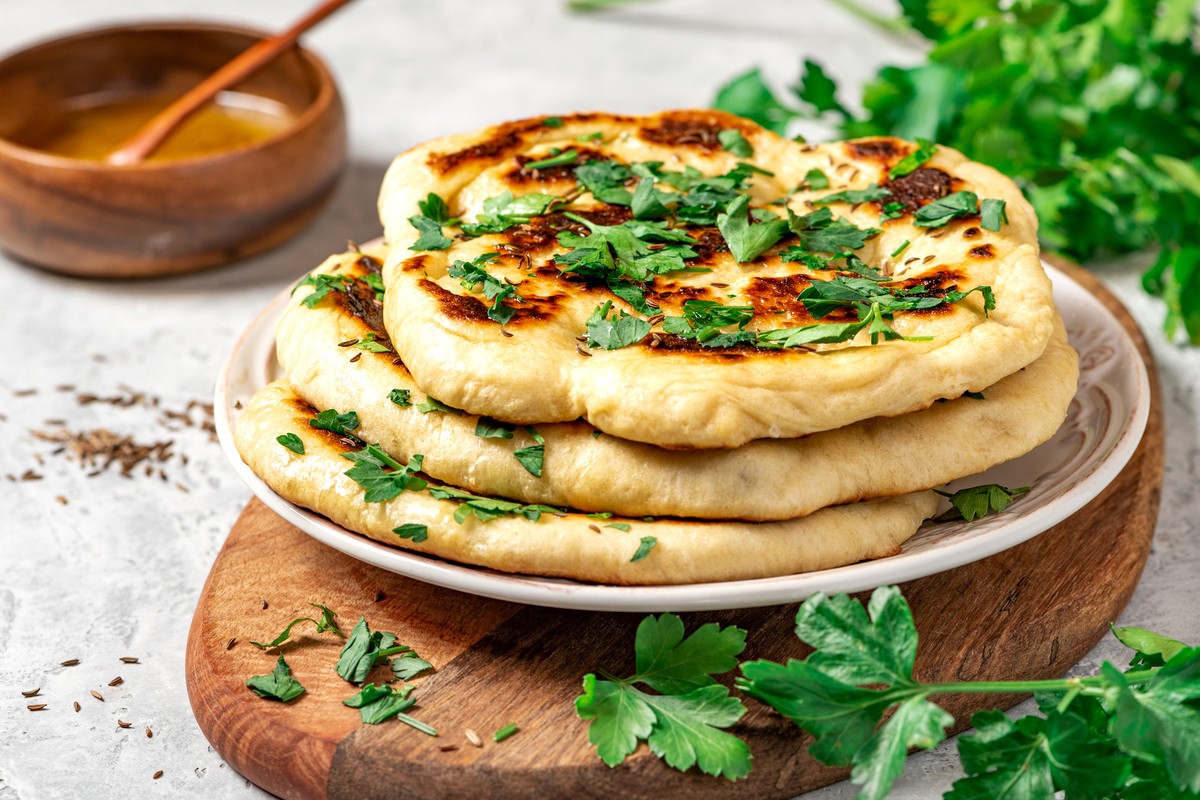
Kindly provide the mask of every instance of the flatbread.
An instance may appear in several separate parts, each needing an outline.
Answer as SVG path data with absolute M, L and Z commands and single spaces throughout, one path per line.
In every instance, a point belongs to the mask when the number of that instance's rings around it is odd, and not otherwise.
M 982 390 L 1039 358 L 1051 336 L 1054 312 L 1050 284 L 1040 264 L 1034 212 L 1010 179 L 943 147 L 910 175 L 889 182 L 889 171 L 917 145 L 887 137 L 814 145 L 793 143 L 740 118 L 713 111 L 677 111 L 642 117 L 590 114 L 523 120 L 429 142 L 400 155 L 388 171 L 380 196 L 381 215 L 391 249 L 384 271 L 386 324 L 398 352 L 421 389 L 458 408 L 515 423 L 567 422 L 582 417 L 607 434 L 672 448 L 731 448 L 759 438 L 792 438 L 874 417 L 912 413 L 942 399 Z M 881 221 L 881 201 L 829 205 L 837 216 L 884 231 L 856 251 L 863 261 L 904 285 L 932 295 L 990 285 L 996 308 L 986 317 L 980 292 L 938 310 L 897 312 L 891 325 L 897 333 L 926 341 L 894 340 L 872 345 L 865 329 L 850 342 L 770 351 L 746 344 L 712 349 L 654 327 L 655 334 L 621 349 L 584 348 L 577 341 L 597 307 L 609 300 L 625 311 L 636 311 L 606 285 L 563 274 L 551 257 L 567 250 L 554 238 L 560 229 L 586 235 L 588 228 L 556 211 L 503 232 L 465 239 L 452 224 L 443 229 L 454 241 L 446 250 L 411 251 L 419 233 L 409 221 L 429 193 L 439 194 L 455 217 L 477 222 L 487 200 L 504 192 L 568 195 L 576 185 L 574 164 L 610 160 L 627 163 L 658 161 L 671 171 L 693 166 L 708 176 L 725 174 L 743 159 L 774 174 L 751 177 L 752 204 L 785 215 L 785 206 L 806 215 L 810 203 L 838 191 L 882 184 L 904 209 L 900 218 Z M 754 307 L 748 330 L 766 331 L 812 324 L 815 319 L 797 298 L 798 291 L 835 273 L 781 260 L 781 251 L 797 239 L 787 237 L 752 262 L 737 264 L 715 227 L 687 227 L 698 255 L 686 262 L 697 270 L 651 276 L 646 294 L 667 316 L 678 316 L 689 298 Z M 959 217 L 940 228 L 916 227 L 913 213 L 931 201 L 962 189 L 1006 203 L 1007 221 L 997 232 L 984 229 L 979 214 Z M 488 299 L 447 274 L 456 260 L 469 261 L 486 252 L 500 255 L 486 267 L 494 277 L 512 283 L 524 302 L 502 301 L 515 313 L 504 326 L 488 318 Z M 618 225 L 629 212 L 582 193 L 567 209 L 598 224 Z M 754 149 L 746 160 L 721 148 L 719 134 L 737 130 Z M 558 153 L 576 152 L 573 164 L 531 170 L 523 165 Z M 831 183 L 827 189 L 791 191 L 815 168 Z
M 678 520 L 592 519 L 578 513 L 543 514 L 535 521 L 513 514 L 483 522 L 472 515 L 456 522 L 459 502 L 435 499 L 426 491 L 406 491 L 386 502 L 366 503 L 362 487 L 344 474 L 351 464 L 339 454 L 357 447 L 344 438 L 307 425 L 316 410 L 294 395 L 286 381 L 275 382 L 260 390 L 242 411 L 236 423 L 235 439 L 238 450 L 251 469 L 285 499 L 316 511 L 342 526 L 384 543 L 465 563 L 505 571 L 618 584 L 671 584 L 748 579 L 824 569 L 893 554 L 937 508 L 936 495 L 926 492 L 829 508 L 798 520 L 771 523 L 707 522 Z M 402 538 L 392 531 L 402 525 L 425 525 L 428 533 L 423 541 Z M 303 442 L 303 456 L 277 443 L 278 435 L 293 433 Z M 631 561 L 648 536 L 656 540 L 643 559 Z
M 380 301 L 366 279 L 378 270 L 380 250 L 370 254 L 346 253 L 331 257 L 311 273 L 355 278 L 343 291 L 334 290 L 310 309 L 303 305 L 314 289 L 300 286 L 277 330 L 277 355 L 298 395 L 319 408 L 358 412 L 362 435 L 402 460 L 421 452 L 426 473 L 472 492 L 637 517 L 663 515 L 718 519 L 779 520 L 803 516 L 826 506 L 932 488 L 1024 454 L 1053 435 L 1063 421 L 1075 389 L 1079 365 L 1059 319 L 1047 350 L 1037 361 L 983 391 L 984 399 L 959 397 L 901 417 L 878 418 L 792 440 L 759 440 L 733 450 L 699 451 L 668 450 L 607 435 L 582 422 L 541 424 L 534 427 L 545 440 L 544 472 L 537 478 L 514 457 L 515 450 L 535 445 L 530 435 L 518 427 L 509 440 L 476 436 L 479 416 L 420 410 L 428 400 L 394 352 L 382 325 Z M 408 405 L 399 405 L 388 397 L 394 389 L 408 393 Z M 375 342 L 377 353 L 356 349 L 362 341 Z

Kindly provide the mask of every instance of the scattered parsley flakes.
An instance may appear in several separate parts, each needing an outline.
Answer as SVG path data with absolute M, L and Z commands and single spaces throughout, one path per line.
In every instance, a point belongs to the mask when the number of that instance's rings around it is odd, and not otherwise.
M 435 413 L 445 413 L 457 416 L 462 416 L 463 412 L 460 410 L 449 406 L 436 399 L 431 396 L 427 396 L 425 401 L 415 406 L 422 414 Z
M 404 539 L 408 539 L 416 543 L 424 542 L 427 538 L 428 534 L 428 526 L 419 524 L 409 523 L 400 525 L 392 530 L 393 533 Z
M 718 132 L 717 139 L 724 149 L 732 154 L 741 158 L 747 158 L 752 157 L 754 152 L 753 148 L 749 142 L 739 130 L 735 129 L 723 129 Z
M 556 147 L 551 149 L 552 155 L 546 158 L 527 162 L 521 167 L 526 170 L 537 170 L 573 164 L 578 156 L 578 152 L 574 148 L 559 152 Z
M 974 521 L 990 514 L 1003 512 L 1019 495 L 1030 492 L 1031 487 L 1023 487 L 1012 489 L 996 484 L 986 484 L 959 490 L 953 493 L 937 491 L 937 493 L 947 498 L 963 519 L 969 522 Z
M 598 679 L 594 673 L 584 676 L 583 693 L 574 701 L 579 718 L 589 721 L 588 738 L 602 760 L 611 767 L 620 764 L 645 740 L 653 753 L 681 772 L 697 766 L 706 774 L 737 780 L 748 775 L 752 759 L 747 744 L 723 729 L 733 725 L 747 712 L 740 700 L 730 697 L 728 688 L 715 682 L 711 676 L 732 669 L 745 645 L 745 631 L 732 626 L 722 628 L 712 623 L 701 626 L 685 639 L 683 622 L 670 613 L 644 619 L 638 628 L 635 640 L 635 674 L 625 679 Z M 637 687 L 639 682 L 660 693 L 654 695 Z
M 344 700 L 343 704 L 349 707 L 359 709 L 362 722 L 368 724 L 379 724 L 393 717 L 402 722 L 430 736 L 438 736 L 437 731 L 431 726 L 404 713 L 416 703 L 410 696 L 414 688 L 409 685 L 397 690 L 386 684 L 368 684 L 363 686 L 359 693 Z
M 657 542 L 656 537 L 650 536 L 646 536 L 641 538 L 638 548 L 630 559 L 631 563 L 643 560 L 648 557 L 652 550 L 656 546 Z
M 788 231 L 788 222 L 778 218 L 755 221 L 749 211 L 750 198 L 746 195 L 740 195 L 731 202 L 723 213 L 717 215 L 716 224 L 719 230 L 737 261 L 741 263 L 752 261 L 778 242 Z
M 906 213 L 904 204 L 897 202 L 887 202 L 882 207 L 882 212 L 880 218 L 880 222 L 884 222 L 903 217 Z
M 434 193 L 429 193 L 425 199 L 418 202 L 419 210 L 423 216 L 440 225 L 456 225 L 460 220 L 451 217 L 448 206 L 440 196 Z
M 603 131 L 595 131 L 590 133 L 580 135 L 576 137 L 576 141 L 583 142 L 598 142 L 603 140 Z
M 288 702 L 298 697 L 307 690 L 292 676 L 292 672 L 282 656 L 279 656 L 273 673 L 266 675 L 253 676 L 247 680 L 246 686 L 257 695 L 265 699 L 283 702 Z
M 999 231 L 1003 225 L 1008 224 L 1005 200 L 988 198 L 983 200 L 981 204 L 981 226 L 989 231 Z
M 305 447 L 303 442 L 297 434 L 289 432 L 276 437 L 276 441 L 285 448 L 297 454 L 301 455 L 305 455 Z
M 964 398 L 965 397 L 978 400 L 982 400 L 986 399 L 982 392 L 976 392 L 968 391 L 963 394 Z
M 900 160 L 889 172 L 889 179 L 895 179 L 910 174 L 920 167 L 933 156 L 938 146 L 928 139 L 918 138 L 917 140 L 918 148 Z
M 609 351 L 625 347 L 640 341 L 650 333 L 651 327 L 647 321 L 621 310 L 614 312 L 610 320 L 609 314 L 613 309 L 612 301 L 607 301 L 596 308 L 586 324 L 587 347 L 592 348 L 599 347 Z
M 932 201 L 918 209 L 914 216 L 914 225 L 918 227 L 942 227 L 957 217 L 976 214 L 979 210 L 977 194 L 964 190 L 955 192 L 938 199 Z
M 612 523 L 602 526 L 606 528 L 611 528 L 627 532 L 631 530 L 631 525 L 627 523 Z
M 276 647 L 288 640 L 293 627 L 302 622 L 312 622 L 315 626 L 318 633 L 332 631 L 344 639 L 346 635 L 340 630 L 335 621 L 336 613 L 325 605 L 314 603 L 309 604 L 320 610 L 321 614 L 319 619 L 304 617 L 293 619 L 276 638 L 268 643 L 263 643 L 251 641 L 251 644 L 261 649 L 268 649 Z
M 890 257 L 895 258 L 902 254 L 910 245 L 910 240 L 906 240 L 900 244 L 894 251 L 890 253 Z
M 450 277 L 459 279 L 462 287 L 473 292 L 482 284 L 485 297 L 493 302 L 486 315 L 500 324 L 504 324 L 511 320 L 515 313 L 515 309 L 503 303 L 508 299 L 523 303 L 523 298 L 517 293 L 513 285 L 488 273 L 484 266 L 500 256 L 495 251 L 481 254 L 471 262 L 456 260 L 447 273 Z
M 388 399 L 393 403 L 401 407 L 407 407 L 412 405 L 410 394 L 410 390 L 404 389 L 392 389 L 388 395 Z
M 560 231 L 557 236 L 559 243 L 571 250 L 553 257 L 560 271 L 575 273 L 611 284 L 623 278 L 639 281 L 649 280 L 651 276 L 686 269 L 684 259 L 695 257 L 698 253 L 687 245 L 696 243 L 685 231 L 668 228 L 666 221 L 628 220 L 618 225 L 608 226 L 595 223 L 581 216 L 566 211 L 565 216 L 587 228 L 590 234 L 582 237 L 570 231 Z
M 564 125 L 563 121 L 560 117 L 554 116 L 544 118 L 541 124 L 545 127 L 552 128 L 558 128 Z
M 369 503 L 389 501 L 404 491 L 421 491 L 429 484 L 415 474 L 422 468 L 423 454 L 414 454 L 404 466 L 392 458 L 376 444 L 369 444 L 364 450 L 341 453 L 342 457 L 354 462 L 354 466 L 344 473 L 365 489 L 364 501 Z
M 358 341 L 354 346 L 357 349 L 377 353 L 389 353 L 393 351 L 390 348 L 378 342 L 376 333 L 370 332 Z
M 822 206 L 834 203 L 846 203 L 854 205 L 865 202 L 879 201 L 891 196 L 891 191 L 876 184 L 871 183 L 865 189 L 857 190 L 846 190 L 821 197 L 811 201 L 814 206 Z

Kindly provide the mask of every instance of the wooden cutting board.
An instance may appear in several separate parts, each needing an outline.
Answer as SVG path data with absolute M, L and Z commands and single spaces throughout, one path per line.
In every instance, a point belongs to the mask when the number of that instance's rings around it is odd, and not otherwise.
M 572 708 L 584 674 L 602 668 L 619 675 L 632 672 L 634 631 L 643 615 L 559 611 L 486 599 L 427 585 L 360 563 L 311 539 L 253 500 L 235 524 L 203 588 L 189 634 L 186 674 L 190 700 L 199 726 L 226 762 L 254 783 L 285 798 L 615 798 L 787 798 L 846 777 L 847 771 L 817 764 L 805 751 L 812 740 L 789 722 L 755 702 L 733 732 L 747 740 L 755 757 L 752 775 L 739 783 L 671 770 L 642 748 L 622 765 L 611 770 L 597 759 Z M 1136 325 L 1114 297 L 1086 272 L 1068 266 L 1069 273 L 1098 296 L 1129 330 L 1150 367 L 1153 398 L 1146 436 L 1127 467 L 1102 495 L 1068 520 L 1027 543 L 974 564 L 902 585 L 921 637 L 916 676 L 929 681 L 1027 679 L 1058 677 L 1085 655 L 1126 605 L 1142 572 L 1155 526 L 1162 478 L 1162 414 L 1155 368 Z M 395 632 L 438 669 L 417 682 L 415 715 L 440 730 L 434 739 L 396 721 L 374 726 L 360 724 L 358 712 L 340 703 L 355 691 L 332 671 L 342 641 L 331 635 L 303 635 L 281 650 L 307 693 L 289 705 L 259 699 L 244 687 L 247 677 L 270 672 L 277 657 L 250 646 L 249 640 L 270 640 L 294 617 L 311 615 L 310 600 L 335 608 L 346 627 L 364 613 L 373 629 Z M 750 632 L 744 658 L 783 660 L 805 654 L 792 632 L 795 606 L 684 615 L 688 629 L 709 621 L 742 626 Z M 962 727 L 977 708 L 1012 706 L 1022 696 L 975 696 L 943 699 Z M 521 731 L 498 745 L 490 734 L 512 721 Z M 463 732 L 477 730 L 485 746 L 472 747 Z

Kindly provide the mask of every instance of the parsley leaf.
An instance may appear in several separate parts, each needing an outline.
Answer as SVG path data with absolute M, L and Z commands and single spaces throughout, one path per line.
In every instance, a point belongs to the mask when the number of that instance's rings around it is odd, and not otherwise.
M 941 227 L 960 216 L 970 215 L 978 213 L 978 199 L 975 193 L 968 191 L 958 191 L 943 197 L 932 201 L 918 209 L 914 216 L 914 225 L 918 227 Z
M 752 146 L 740 131 L 736 129 L 723 129 L 718 132 L 717 139 L 724 149 L 732 154 L 741 158 L 748 158 L 753 156 L 754 151 Z
M 373 332 L 369 332 L 354 345 L 356 349 L 378 353 L 389 353 L 393 351 L 390 348 L 380 343 L 376 339 L 376 334 Z
M 247 680 L 246 686 L 257 695 L 265 699 L 288 702 L 298 697 L 307 690 L 292 676 L 292 672 L 281 655 L 277 661 L 275 669 L 271 674 L 254 676 Z
M 433 664 L 413 654 L 392 658 L 392 670 L 395 677 L 401 680 L 409 680 L 424 672 L 433 669 Z
M 483 438 L 512 439 L 513 435 L 514 426 L 507 423 L 494 420 L 488 417 L 480 416 L 477 422 L 474 434 L 478 437 Z
M 417 543 L 423 542 L 427 539 L 428 533 L 428 528 L 426 525 L 411 523 L 406 523 L 395 528 L 391 531 L 401 538 L 410 540 Z
M 729 689 L 714 682 L 711 674 L 731 669 L 745 644 L 745 632 L 733 626 L 722 629 L 713 623 L 703 626 L 684 639 L 682 622 L 675 615 L 645 618 L 639 627 L 635 639 L 636 673 L 627 679 L 600 680 L 593 673 L 584 676 L 583 693 L 575 701 L 577 715 L 589 722 L 588 737 L 602 760 L 611 767 L 621 763 L 644 740 L 656 755 L 681 772 L 698 765 L 702 772 L 735 780 L 748 775 L 752 755 L 744 742 L 723 730 L 737 722 L 746 710 L 740 701 L 729 696 Z M 634 686 L 640 682 L 662 693 L 653 695 Z
M 459 409 L 453 408 L 430 396 L 427 396 L 425 401 L 416 406 L 419 411 L 424 414 L 433 413 L 445 413 L 460 417 L 464 413 Z
M 887 202 L 882 207 L 882 211 L 879 222 L 883 222 L 903 217 L 906 212 L 904 204 L 897 202 Z
M 407 407 L 412 405 L 410 394 L 410 390 L 404 389 L 392 389 L 389 393 L 388 398 L 391 402 L 401 407 Z
M 276 439 L 278 443 L 289 450 L 301 455 L 305 455 L 305 447 L 303 442 L 297 434 L 290 432 L 279 435 Z
M 744 342 L 753 342 L 756 334 L 742 330 L 753 318 L 754 306 L 726 306 L 714 301 L 696 300 L 686 300 L 682 307 L 682 316 L 664 317 L 663 322 L 664 331 L 687 339 L 691 339 L 710 347 L 728 347 Z M 729 326 L 737 326 L 737 332 L 725 333 L 720 330 Z
M 310 286 L 314 287 L 312 292 L 302 298 L 301 304 L 307 308 L 312 309 L 328 296 L 330 291 L 347 292 L 351 279 L 344 275 L 330 274 L 320 274 L 314 275 L 310 274 L 298 282 L 293 289 L 293 293 L 301 286 Z
M 427 481 L 415 475 L 422 468 L 423 456 L 415 453 L 405 466 L 393 459 L 376 444 L 370 444 L 364 450 L 342 453 L 342 457 L 354 462 L 354 466 L 344 473 L 365 489 L 364 501 L 369 503 L 389 501 L 404 491 L 421 491 L 427 486 Z
M 789 207 L 788 212 L 788 228 L 799 237 L 802 246 L 807 250 L 839 253 L 847 249 L 854 250 L 861 249 L 869 239 L 880 234 L 882 230 L 875 228 L 861 229 L 845 219 L 835 219 L 831 210 L 827 208 L 822 208 L 802 216 L 797 216 Z
M 586 324 L 587 347 L 592 348 L 600 347 L 609 351 L 625 347 L 640 341 L 650 333 L 651 327 L 647 321 L 638 317 L 628 314 L 622 310 L 615 311 L 610 319 L 609 314 L 613 309 L 612 301 L 607 301 L 596 308 Z
M 729 204 L 725 212 L 717 215 L 716 224 L 734 256 L 739 263 L 750 262 L 762 254 L 786 235 L 788 231 L 788 223 L 780 218 L 755 223 L 748 212 L 750 199 L 745 195 L 740 195 Z
M 657 537 L 647 536 L 641 538 L 639 545 L 630 560 L 631 563 L 637 562 L 643 560 L 648 557 L 657 543 Z
M 352 432 L 360 426 L 360 421 L 356 411 L 350 411 L 340 414 L 334 409 L 327 409 L 318 413 L 316 417 L 309 420 L 309 425 L 314 428 L 325 430 L 354 439 L 358 439 Z
M 500 194 L 483 201 L 483 213 L 477 215 L 475 223 L 463 223 L 462 228 L 463 232 L 470 236 L 478 236 L 486 234 L 502 232 L 513 226 L 529 222 L 533 217 L 545 214 L 553 204 L 563 199 L 555 195 L 540 193 L 531 193 L 516 197 L 511 190 L 506 190 Z
M 423 216 L 440 225 L 454 225 L 458 223 L 457 219 L 451 217 L 448 206 L 440 196 L 434 193 L 429 193 L 425 200 L 418 201 L 419 210 Z
M 421 234 L 418 238 L 408 249 L 415 251 L 423 251 L 442 250 L 446 249 L 452 244 L 452 240 L 443 235 L 441 224 L 423 215 L 419 215 L 408 218 L 410 223 Z
M 505 305 L 504 301 L 509 299 L 523 303 L 523 298 L 517 293 L 513 285 L 489 274 L 483 266 L 499 257 L 498 253 L 490 252 L 482 254 L 470 262 L 456 260 L 447 273 L 450 277 L 459 279 L 463 288 L 473 292 L 482 284 L 485 297 L 493 303 L 486 313 L 489 318 L 503 325 L 512 319 L 516 311 L 511 306 Z
M 828 188 L 831 183 L 825 173 L 818 169 L 814 168 L 807 172 L 802 183 L 798 188 L 812 190 L 820 190 Z
M 347 638 L 337 625 L 335 621 L 336 613 L 323 604 L 309 603 L 322 612 L 319 619 L 303 617 L 292 620 L 276 638 L 268 643 L 263 643 L 251 641 L 251 644 L 262 649 L 268 649 L 276 647 L 288 640 L 292 629 L 300 622 L 313 622 L 318 633 L 332 631 L 343 638 Z
M 823 206 L 835 203 L 842 203 L 857 204 L 865 202 L 879 201 L 891 196 L 891 191 L 876 184 L 870 184 L 865 189 L 857 190 L 846 190 L 823 196 L 812 201 L 813 206 Z
M 575 168 L 575 177 L 597 201 L 614 205 L 629 206 L 632 201 L 632 194 L 624 185 L 632 178 L 633 173 L 629 165 L 613 161 L 590 161 Z
M 893 179 L 905 176 L 915 171 L 931 158 L 938 146 L 928 139 L 917 138 L 918 148 L 900 160 L 889 172 L 889 178 Z
M 357 694 L 343 700 L 345 706 L 359 709 L 362 722 L 369 724 L 379 724 L 415 705 L 415 700 L 409 697 L 413 687 L 407 685 L 398 691 L 385 684 L 365 684 Z
M 981 226 L 989 231 L 999 231 L 1003 225 L 1008 224 L 1005 200 L 989 198 L 982 200 L 980 213 L 981 217 Z
M 506 515 L 520 515 L 531 521 L 536 521 L 545 513 L 560 515 L 567 513 L 562 509 L 540 504 L 525 505 L 511 501 L 474 495 L 464 491 L 444 486 L 428 488 L 433 498 L 460 501 L 459 507 L 454 514 L 455 521 L 462 525 L 472 515 L 484 523 Z
M 531 474 L 538 478 L 542 477 L 545 451 L 545 439 L 532 427 L 527 425 L 526 430 L 537 444 L 516 449 L 513 454 L 517 461 Z
M 552 149 L 552 155 L 546 158 L 527 162 L 521 166 L 526 170 L 537 170 L 573 164 L 578 157 L 578 152 L 573 148 L 558 153 L 556 149 Z
M 378 663 L 385 661 L 392 655 L 412 652 L 412 648 L 402 645 L 395 645 L 397 636 L 393 633 L 378 631 L 372 632 L 364 617 L 360 616 L 349 637 L 341 649 L 335 670 L 339 676 L 350 683 L 361 684 L 365 681 L 372 668 Z
M 970 522 L 991 514 L 1003 512 L 1018 495 L 1028 493 L 1031 487 L 1023 487 L 1011 489 L 995 484 L 986 484 L 959 490 L 953 493 L 937 492 L 943 496 L 947 497 L 962 519 Z

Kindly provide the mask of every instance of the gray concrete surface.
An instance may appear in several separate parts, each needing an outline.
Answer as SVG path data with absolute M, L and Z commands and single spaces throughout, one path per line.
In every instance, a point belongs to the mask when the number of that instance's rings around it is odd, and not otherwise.
M 590 109 L 638 112 L 706 104 L 721 81 L 756 63 L 781 84 L 793 78 L 802 54 L 819 59 L 853 88 L 882 63 L 912 63 L 921 57 L 914 44 L 877 35 L 833 5 L 815 0 L 663 0 L 599 17 L 569 16 L 559 0 L 424 0 L 360 0 L 306 40 L 332 65 L 348 102 L 352 152 L 349 172 L 329 208 L 310 230 L 275 252 L 229 268 L 169 280 L 104 283 L 56 277 L 0 257 L 4 304 L 0 319 L 0 475 L 34 469 L 42 480 L 0 484 L 0 799 L 207 797 L 250 798 L 264 795 L 225 765 L 208 745 L 192 718 L 183 681 L 183 648 L 193 605 L 222 539 L 249 495 L 202 428 L 164 419 L 160 409 L 79 403 L 75 393 L 55 389 L 65 383 L 99 395 L 123 395 L 123 386 L 161 398 L 161 407 L 176 410 L 209 398 L 218 368 L 241 329 L 279 288 L 351 238 L 366 241 L 379 233 L 373 203 L 378 182 L 391 155 L 425 138 L 531 114 Z M 1162 629 L 1183 640 L 1200 641 L 1200 563 L 1197 423 L 1200 351 L 1169 346 L 1158 332 L 1161 308 L 1138 290 L 1136 258 L 1101 270 L 1153 339 L 1162 379 L 1168 435 L 1163 509 L 1152 560 L 1123 621 Z M 298 0 L 127 0 L 119 5 L 103 0 L 6 0 L 0 7 L 0 51 L 84 27 L 143 19 L 208 18 L 275 28 L 298 16 L 307 4 Z M 162 465 L 169 478 L 120 478 L 113 469 L 92 478 L 30 433 L 57 417 L 76 430 L 105 427 L 147 443 L 173 438 L 177 455 Z M 893 796 L 912 800 L 939 796 L 956 777 L 956 752 L 952 743 L 912 759 Z M 1105 642 L 1075 669 L 1087 673 L 1122 650 Z M 47 711 L 30 713 L 19 691 L 40 687 Z M 820 800 L 853 797 L 853 787 L 843 783 L 809 795 Z M 121 664 L 120 656 L 141 657 L 137 665 Z M 56 666 L 77 657 L 78 667 Z

